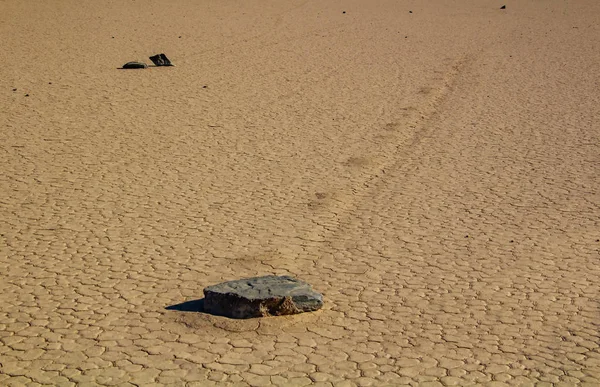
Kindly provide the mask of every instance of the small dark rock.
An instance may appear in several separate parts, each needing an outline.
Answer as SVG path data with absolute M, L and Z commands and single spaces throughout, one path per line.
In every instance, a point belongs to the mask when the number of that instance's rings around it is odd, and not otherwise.
M 501 9 L 506 9 L 506 5 L 504 5 L 499 8 Z
M 179 36 L 179 38 L 182 38 L 182 36 Z
M 411 10 L 408 12 L 411 14 L 414 12 Z
M 204 288 L 204 312 L 238 319 L 295 314 L 319 310 L 323 305 L 323 299 L 322 295 L 314 291 L 309 284 L 289 276 L 270 276 L 257 277 L 226 282 Z
M 346 11 L 343 11 L 343 14 L 346 14 Z
M 510 243 L 513 243 L 514 241 L 515 240 L 510 240 Z
M 25 97 L 29 97 L 29 94 L 25 94 Z
M 207 85 L 204 85 L 202 88 L 206 89 L 207 87 Z
M 145 63 L 141 62 L 132 61 L 125 64 L 124 64 L 122 68 L 125 69 L 144 69 L 148 67 Z
M 13 88 L 12 91 L 15 92 L 18 90 L 17 88 Z
M 149 59 L 157 66 L 173 66 L 173 65 L 169 59 L 168 59 L 164 53 L 162 53 L 149 57 Z

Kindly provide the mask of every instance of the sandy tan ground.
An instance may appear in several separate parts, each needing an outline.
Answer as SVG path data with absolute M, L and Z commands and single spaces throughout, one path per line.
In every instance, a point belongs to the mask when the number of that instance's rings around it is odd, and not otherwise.
M 269 385 L 400 386 L 600 385 L 600 125 L 600 2 L 593 0 L 511 0 L 503 12 L 500 1 L 465 0 L 445 1 L 201 0 L 149 1 L 0 0 L 0 226 L 0 385 Z M 221 281 L 271 273 L 290 274 L 311 282 L 327 299 L 323 311 L 298 316 L 239 321 L 165 308 L 202 297 L 202 288 Z M 117 71 L 121 64 L 164 51 L 178 67 Z

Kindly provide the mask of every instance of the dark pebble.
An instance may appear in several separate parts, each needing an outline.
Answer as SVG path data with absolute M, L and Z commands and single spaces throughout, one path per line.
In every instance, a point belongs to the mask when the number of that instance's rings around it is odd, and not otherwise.
M 513 243 L 514 241 L 515 240 L 510 240 L 510 243 Z
M 465 238 L 469 238 L 469 235 L 466 235 Z
M 411 14 L 414 12 L 410 11 L 408 12 Z
M 499 9 L 506 9 L 506 5 L 504 5 Z
M 12 91 L 15 92 L 17 91 L 17 88 L 13 88 Z
M 25 97 L 29 97 L 29 94 L 25 94 Z
M 141 62 L 132 61 L 127 63 L 122 66 L 122 69 L 142 69 L 147 68 L 147 65 L 145 63 Z
M 208 87 L 205 85 L 202 87 L 205 89 Z
M 179 36 L 179 38 L 182 38 L 182 36 Z
M 346 14 L 346 11 L 343 11 L 343 14 Z
M 50 85 L 53 83 L 51 82 L 47 83 Z

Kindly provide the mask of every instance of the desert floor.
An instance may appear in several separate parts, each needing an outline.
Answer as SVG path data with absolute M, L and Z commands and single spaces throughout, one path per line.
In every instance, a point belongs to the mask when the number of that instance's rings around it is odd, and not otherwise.
M 429 0 L 337 0 L 150 0 L 144 1 L 0 0 L 0 45 L 4 61 L 0 75 L 0 385 L 302 385 L 335 386 L 600 385 L 600 3 L 595 0 Z M 294 316 L 236 320 L 169 308 L 202 297 L 202 289 L 217 282 L 265 274 L 289 274 L 310 282 L 327 301 L 321 311 Z M 177 67 L 118 70 L 123 63 L 164 52 Z

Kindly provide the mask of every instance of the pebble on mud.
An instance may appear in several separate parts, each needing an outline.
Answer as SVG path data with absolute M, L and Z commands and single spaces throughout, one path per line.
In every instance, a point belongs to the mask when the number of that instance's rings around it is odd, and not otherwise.
M 155 66 L 159 67 L 164 66 L 174 66 L 164 53 L 162 53 L 149 57 L 149 59 L 153 62 Z
M 141 62 L 131 61 L 133 62 L 128 62 L 125 64 L 124 64 L 122 68 L 125 69 L 144 69 L 148 67 L 145 63 Z
M 239 319 L 273 316 L 289 315 L 319 310 L 323 305 L 323 298 L 321 294 L 314 291 L 310 284 L 289 276 L 280 276 L 268 275 L 268 276 L 248 278 L 226 282 L 204 288 L 204 311 L 216 315 Z

